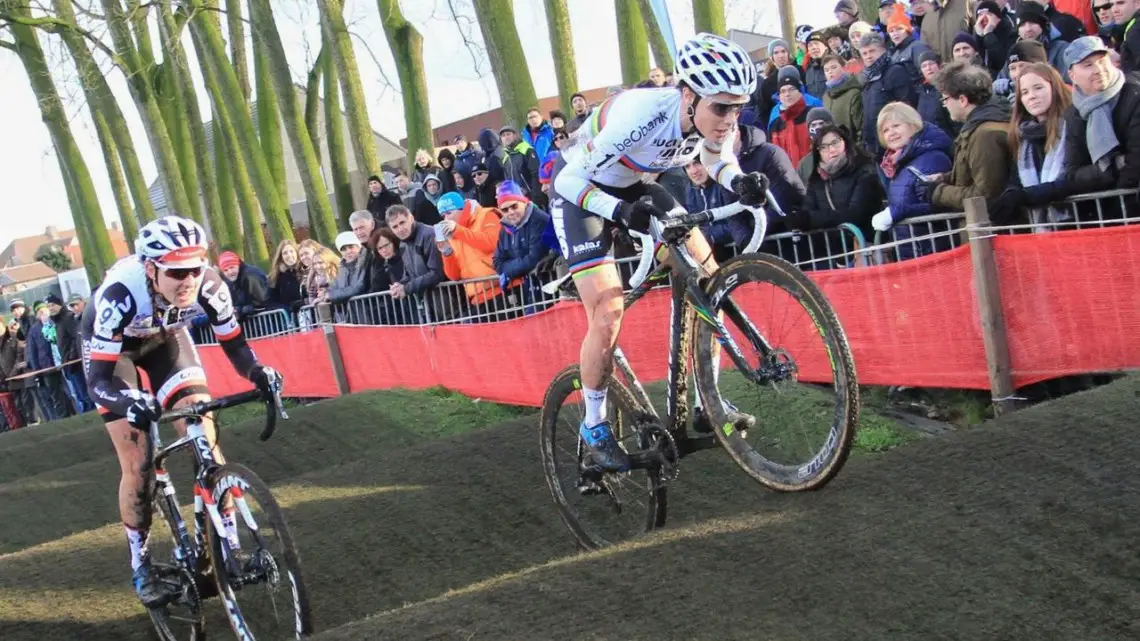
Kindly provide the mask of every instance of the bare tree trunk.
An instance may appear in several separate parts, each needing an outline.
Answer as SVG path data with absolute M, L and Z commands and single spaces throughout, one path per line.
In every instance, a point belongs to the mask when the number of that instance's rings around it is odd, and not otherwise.
M 140 53 L 143 47 L 136 48 L 120 0 L 101 0 L 106 15 L 109 29 L 116 51 L 126 68 L 122 69 L 137 107 L 165 188 L 166 196 L 171 208 L 177 211 L 191 211 L 191 202 L 179 170 L 177 155 L 154 91 L 154 68 L 144 66 L 144 60 L 154 61 L 151 52 Z M 149 47 L 149 35 L 145 41 Z
M 520 128 L 525 125 L 526 112 L 537 105 L 537 98 L 515 23 L 511 0 L 473 0 L 474 5 L 502 103 L 504 122 Z
M 256 116 L 259 139 L 278 194 L 286 198 L 288 204 L 288 190 L 286 182 L 285 167 L 280 110 L 278 106 L 278 97 L 274 91 L 267 53 L 263 42 L 256 30 L 253 34 L 254 62 L 254 75 L 256 88 L 257 110 Z
M 341 228 L 350 229 L 348 218 L 354 209 L 347 159 L 339 96 L 339 79 L 334 59 L 330 56 L 325 60 L 324 81 L 324 104 L 325 126 L 335 198 Z
M 414 151 L 422 148 L 431 150 L 435 147 L 431 124 L 426 76 L 423 64 L 423 38 L 416 28 L 407 21 L 401 11 L 397 0 L 377 0 L 384 30 L 396 64 L 403 98 L 403 103 L 408 139 L 407 147 L 409 166 L 414 165 Z
M 343 18 L 343 3 L 339 0 L 318 0 L 321 16 L 326 22 L 331 35 L 328 46 L 337 68 L 348 118 L 349 129 L 358 169 L 364 175 L 377 174 L 381 168 L 376 150 L 373 132 L 369 119 L 363 88 L 349 33 Z
M 89 105 L 111 184 L 112 191 L 118 208 L 124 239 L 129 243 L 137 236 L 138 224 L 133 211 L 128 193 L 117 146 L 105 116 L 95 104 L 89 101 Z
M 668 74 L 674 73 L 674 57 L 676 53 L 666 41 L 663 33 L 650 4 L 649 0 L 638 0 L 638 6 L 642 17 L 647 27 L 649 42 L 653 55 L 655 65 L 660 68 Z
M 176 212 L 201 224 L 206 220 L 202 212 L 201 188 L 195 148 L 191 136 L 188 114 L 189 108 L 186 87 L 193 84 L 183 79 L 181 70 L 189 68 L 177 36 L 178 30 L 174 24 L 169 0 L 159 0 L 159 41 L 164 53 L 164 61 L 157 73 L 162 80 L 159 84 L 158 96 L 166 105 L 163 112 L 177 154 L 183 182 L 190 200 L 191 210 Z M 141 28 L 147 29 L 145 22 Z
M 573 43 L 571 23 L 567 4 L 567 0 L 544 0 L 550 41 L 554 59 L 560 106 L 566 114 L 572 114 L 571 95 L 578 91 L 578 78 Z
M 82 247 L 85 261 L 89 274 L 93 273 L 100 279 L 105 271 L 115 260 L 114 253 L 87 165 L 74 139 L 55 85 L 46 62 L 44 54 L 33 27 L 9 22 L 8 28 L 14 40 L 10 47 L 16 52 L 22 63 L 37 99 L 42 118 L 49 131 L 63 170 L 63 175 L 73 191 L 72 202 L 73 219 L 77 229 L 85 225 L 88 243 Z M 0 9 L 14 15 L 30 17 L 30 9 L 20 0 L 0 0 Z
M 194 36 L 201 66 L 210 69 L 223 99 L 214 103 L 215 111 L 227 112 L 230 127 L 223 125 L 224 129 L 232 129 L 238 139 L 232 145 L 242 156 L 259 197 L 274 244 L 294 237 L 285 197 L 276 190 L 272 173 L 258 139 L 249 113 L 243 109 L 232 109 L 233 105 L 241 104 L 242 98 L 236 75 L 226 55 L 218 24 L 212 11 L 200 11 L 213 5 L 213 0 L 192 0 L 198 11 L 190 21 L 191 31 Z
M 76 194 L 73 185 L 73 180 L 69 173 L 69 169 L 63 161 L 63 157 L 57 154 L 57 160 L 73 220 L 87 219 L 82 203 Z M 90 283 L 97 283 L 102 280 L 105 269 L 88 259 L 84 249 L 84 268 Z M 86 225 L 77 225 L 75 229 L 81 249 L 91 246 L 91 239 Z
M 248 65 L 244 34 L 244 26 L 242 20 L 242 0 L 226 0 L 226 10 L 231 60 L 246 107 L 248 109 L 251 96 Z
M 336 227 L 326 185 L 320 172 L 319 147 L 314 148 L 303 114 L 302 106 L 294 88 L 283 45 L 274 20 L 269 0 L 251 0 L 250 6 L 257 37 L 259 55 L 264 55 L 263 69 L 257 73 L 272 77 L 272 82 L 267 84 L 276 94 L 276 101 L 280 108 L 296 164 L 302 179 L 310 214 L 310 230 L 314 238 L 323 243 L 330 245 L 334 242 Z M 285 159 L 280 158 L 283 172 Z M 261 86 L 259 81 L 259 102 Z
M 76 31 L 69 29 L 59 29 L 59 33 L 76 64 L 88 102 L 92 105 L 93 113 L 97 108 L 107 123 L 109 139 L 116 149 L 134 204 L 134 210 L 123 211 L 120 203 L 120 217 L 123 222 L 124 234 L 128 234 L 128 217 L 131 222 L 130 229 L 137 229 L 136 219 L 147 223 L 156 217 L 149 196 L 149 192 L 125 118 L 104 77 L 82 36 Z M 76 20 L 71 0 L 54 0 L 54 6 L 57 16 L 62 20 L 74 24 Z M 134 231 L 126 236 L 133 239 Z
M 722 36 L 726 36 L 726 26 L 723 0 L 693 0 L 694 25 L 697 33 L 706 32 Z
M 215 117 L 212 123 L 214 146 L 214 173 L 217 177 L 217 185 L 227 241 L 220 249 L 230 249 L 244 255 L 242 224 L 239 210 L 234 173 L 236 169 L 232 168 L 220 124 Z M 256 200 L 250 186 L 249 199 L 256 206 Z
M 649 48 L 645 24 L 636 0 L 615 0 L 615 4 L 618 33 L 619 55 L 624 86 L 631 87 L 648 78 L 649 68 Z

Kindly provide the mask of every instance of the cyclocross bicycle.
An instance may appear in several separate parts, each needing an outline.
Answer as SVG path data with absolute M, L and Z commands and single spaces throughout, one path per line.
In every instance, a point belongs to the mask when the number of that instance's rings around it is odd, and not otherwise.
M 540 417 L 540 444 L 546 479 L 562 518 L 580 546 L 591 550 L 663 525 L 666 519 L 666 485 L 677 476 L 681 457 L 720 445 L 750 477 L 772 490 L 788 492 L 820 489 L 839 472 L 850 451 L 858 418 L 859 394 L 853 357 L 842 327 L 823 293 L 799 268 L 776 256 L 757 252 L 767 226 L 764 209 L 735 204 L 691 214 L 676 210 L 654 224 L 650 235 L 641 235 L 642 257 L 624 301 L 628 311 L 651 289 L 668 281 L 671 289 L 670 345 L 664 419 L 658 412 L 619 345 L 614 352 L 615 373 L 608 380 L 607 414 L 615 437 L 630 454 L 632 470 L 608 474 L 594 464 L 577 433 L 584 414 L 579 367 L 573 364 L 556 375 L 546 393 Z M 693 227 L 728 218 L 746 210 L 756 219 L 753 237 L 743 253 L 725 262 L 710 276 L 683 245 Z M 697 391 L 713 427 L 712 434 L 689 434 L 688 381 L 691 364 Z M 757 426 L 745 434 L 730 422 L 725 401 L 756 417 Z M 658 249 L 670 257 L 649 274 Z M 568 276 L 544 287 L 547 292 L 558 290 Z M 623 324 L 627 331 L 634 317 L 627 311 Z M 729 368 L 720 376 L 722 353 Z M 766 311 L 772 320 L 759 321 Z
M 172 596 L 165 606 L 147 609 L 160 639 L 165 641 L 205 639 L 204 599 L 219 595 L 231 628 L 238 639 L 302 637 L 312 633 L 311 614 L 297 551 L 280 507 L 263 481 L 249 469 L 235 462 L 218 463 L 211 451 L 201 419 L 211 412 L 258 400 L 265 402 L 266 423 L 259 440 L 267 441 L 275 430 L 278 415 L 288 419 L 278 390 L 267 397 L 255 390 L 171 410 L 151 426 L 148 460 L 152 460 L 155 472 L 155 506 L 170 530 L 172 546 L 165 551 L 157 532 L 151 538 L 151 559 Z M 169 456 L 186 448 L 194 454 L 193 535 L 188 531 L 166 463 Z M 182 419 L 187 421 L 186 435 L 163 448 L 159 436 L 159 424 Z M 234 533 L 227 532 L 221 517 L 221 508 L 231 505 L 235 508 Z

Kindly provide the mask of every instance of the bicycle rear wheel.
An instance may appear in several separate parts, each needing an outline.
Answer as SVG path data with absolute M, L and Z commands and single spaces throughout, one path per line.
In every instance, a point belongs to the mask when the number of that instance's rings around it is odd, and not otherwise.
M 231 626 L 238 638 L 304 638 L 313 632 L 312 617 L 301 569 L 300 557 L 282 511 L 265 483 L 249 469 L 239 464 L 227 463 L 214 471 L 209 478 L 209 489 L 215 505 L 221 507 L 232 501 L 235 508 L 234 519 L 239 546 L 235 551 L 227 538 L 219 535 L 212 522 L 207 528 L 207 537 L 215 580 Z
M 579 436 L 579 426 L 585 415 L 579 368 L 575 365 L 562 370 L 553 380 L 546 393 L 540 419 L 540 449 L 547 482 L 562 519 L 579 545 L 585 549 L 597 549 L 663 525 L 666 518 L 666 488 L 659 472 L 654 470 L 635 470 L 623 473 L 605 474 L 588 494 L 580 492 L 581 464 L 586 453 Z M 607 391 L 607 412 L 615 438 L 630 452 L 647 447 L 635 421 L 643 411 L 626 386 L 611 376 Z
M 850 452 L 858 419 L 859 393 L 853 357 L 839 320 L 821 290 L 802 271 L 781 258 L 766 254 L 754 254 L 727 260 L 710 279 L 706 287 L 714 310 L 698 310 L 698 316 L 721 316 L 727 331 L 744 356 L 749 368 L 719 373 L 720 365 L 730 366 L 735 363 L 720 349 L 713 323 L 706 320 L 697 323 L 695 370 L 697 386 L 719 441 L 736 463 L 755 480 L 776 491 L 802 491 L 822 488 L 840 471 Z M 723 401 L 728 401 L 746 413 L 756 416 L 757 426 L 746 436 L 730 425 Z

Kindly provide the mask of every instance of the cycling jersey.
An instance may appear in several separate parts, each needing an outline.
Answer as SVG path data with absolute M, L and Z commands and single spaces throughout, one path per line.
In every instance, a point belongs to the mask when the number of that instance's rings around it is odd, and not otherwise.
M 715 180 L 730 190 L 732 180 L 741 173 L 733 150 L 735 130 L 716 151 L 695 130 L 686 136 L 681 128 L 681 91 L 675 88 L 630 89 L 612 96 L 592 113 L 575 135 L 575 146 L 565 153 L 565 165 L 554 181 L 556 195 L 591 213 L 613 221 L 615 211 L 622 201 L 597 187 L 602 186 L 624 188 L 642 180 L 642 173 L 656 174 L 675 167 L 684 167 L 698 157 Z
M 213 269 L 204 267 L 197 302 L 185 309 L 174 307 L 150 289 L 143 262 L 135 255 L 120 260 L 107 272 L 104 282 L 96 291 L 82 318 L 83 358 L 91 395 L 107 421 L 122 417 L 137 395 L 138 383 L 133 364 L 144 368 L 160 402 L 167 408 L 188 391 L 205 392 L 205 377 L 187 329 L 192 320 L 204 313 L 236 371 L 248 378 L 258 360 L 241 333 L 228 287 Z
M 717 151 L 695 131 L 686 136 L 681 127 L 681 91 L 675 88 L 628 90 L 612 96 L 592 113 L 575 135 L 575 146 L 565 151 L 561 160 L 555 164 L 554 192 L 551 202 L 552 224 L 571 273 L 577 277 L 612 260 L 610 254 L 612 243 L 611 222 L 621 204 L 649 196 L 658 209 L 669 211 L 677 206 L 675 199 L 660 185 L 644 179 L 646 174 L 657 174 L 676 167 L 685 167 L 698 157 L 713 178 L 730 190 L 733 179 L 741 174 L 733 149 L 736 132 L 732 132 Z

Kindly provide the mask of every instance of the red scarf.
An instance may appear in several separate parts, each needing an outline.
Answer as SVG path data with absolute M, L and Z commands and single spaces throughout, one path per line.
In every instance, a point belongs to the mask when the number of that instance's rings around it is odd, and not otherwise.
M 894 178 L 898 170 L 897 163 L 903 149 L 896 150 L 888 150 L 881 161 L 880 167 L 887 178 L 890 179 Z

